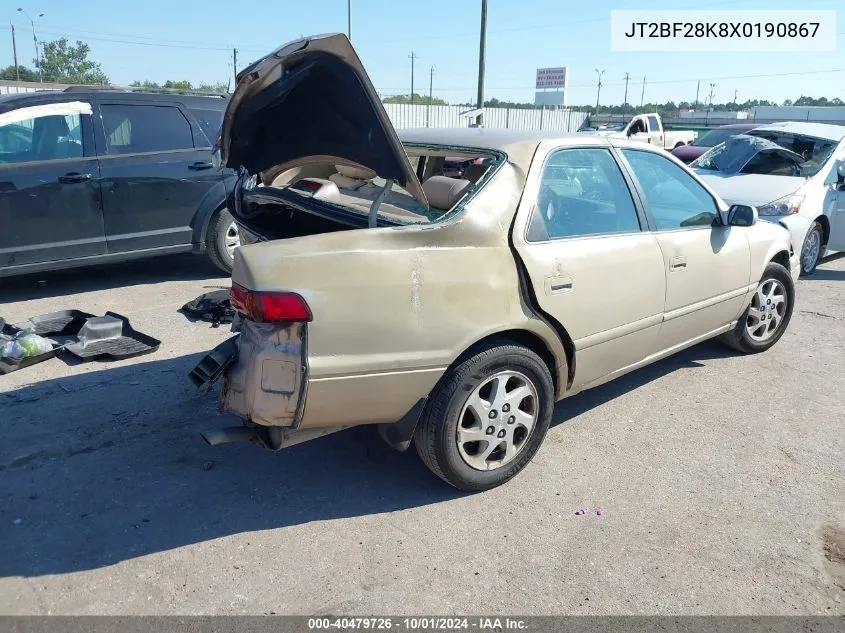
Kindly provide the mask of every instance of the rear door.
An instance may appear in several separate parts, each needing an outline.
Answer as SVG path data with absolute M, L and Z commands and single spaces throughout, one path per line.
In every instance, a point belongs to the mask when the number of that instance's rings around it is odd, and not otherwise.
M 650 232 L 631 192 L 632 187 L 620 168 L 614 151 L 603 141 L 586 139 L 583 147 L 556 147 L 553 142 L 541 143 L 531 167 L 515 225 L 513 239 L 515 247 L 527 270 L 534 293 L 541 308 L 566 328 L 573 340 L 576 350 L 575 387 L 580 388 L 641 360 L 654 353 L 663 310 L 666 280 L 663 271 L 663 257 L 655 235 Z
M 750 249 L 745 227 L 721 226 L 716 219 L 719 211 L 716 201 L 696 179 L 664 154 L 643 149 L 623 148 L 620 152 L 634 175 L 641 196 L 647 208 L 664 260 L 664 273 L 666 281 L 666 297 L 664 323 L 661 329 L 659 344 L 662 349 L 668 349 L 707 335 L 737 318 L 743 308 L 750 281 Z
M 50 103 L 26 107 L 0 114 L 0 268 L 99 255 L 106 252 L 99 186 L 99 169 L 93 143 L 91 106 L 88 102 L 70 101 L 63 103 Z
M 188 247 L 192 241 L 191 223 L 204 195 L 221 180 L 219 171 L 212 168 L 210 142 L 185 107 L 170 101 L 155 102 L 104 98 L 99 103 L 99 121 L 97 140 L 101 155 L 103 215 L 109 253 L 182 246 Z

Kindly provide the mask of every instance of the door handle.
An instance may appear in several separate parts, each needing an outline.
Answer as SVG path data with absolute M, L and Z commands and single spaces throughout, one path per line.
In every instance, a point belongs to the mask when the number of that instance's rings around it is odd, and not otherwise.
M 81 173 L 71 172 L 64 175 L 58 177 L 58 182 L 67 184 L 83 182 L 86 181 L 91 180 L 93 174 L 87 173 Z
M 571 277 L 567 276 L 555 275 L 557 276 L 551 276 L 546 278 L 545 288 L 545 292 L 549 295 L 563 293 L 572 290 L 573 286 L 573 282 Z
M 211 162 L 197 161 L 187 167 L 192 170 L 203 170 L 212 168 L 213 164 Z
M 686 257 L 680 256 L 675 256 L 670 261 L 670 270 L 677 270 L 685 268 L 687 264 Z

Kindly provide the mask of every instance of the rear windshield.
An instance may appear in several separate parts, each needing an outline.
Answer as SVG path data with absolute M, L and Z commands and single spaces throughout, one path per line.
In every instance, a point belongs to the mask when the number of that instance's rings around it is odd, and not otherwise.
M 311 198 L 367 217 L 374 202 L 380 198 L 377 217 L 393 224 L 426 224 L 442 219 L 447 213 L 456 208 L 476 190 L 478 184 L 496 162 L 496 157 L 488 153 L 405 146 L 408 157 L 429 202 L 429 209 L 424 208 L 408 191 L 394 181 L 386 192 L 386 181 L 376 173 L 366 169 L 330 164 L 305 165 L 272 175 L 272 180 L 264 184 L 306 198 Z

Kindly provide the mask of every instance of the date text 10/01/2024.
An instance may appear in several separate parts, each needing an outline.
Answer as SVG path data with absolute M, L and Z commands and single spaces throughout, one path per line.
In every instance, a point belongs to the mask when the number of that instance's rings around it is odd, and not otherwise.
M 478 617 L 474 618 L 458 617 L 408 617 L 400 618 L 378 617 L 348 617 L 344 618 L 308 618 L 308 630 L 390 630 L 394 629 L 411 630 L 468 630 L 473 629 L 489 631 L 522 630 L 527 628 L 525 621 L 520 619 L 493 617 Z

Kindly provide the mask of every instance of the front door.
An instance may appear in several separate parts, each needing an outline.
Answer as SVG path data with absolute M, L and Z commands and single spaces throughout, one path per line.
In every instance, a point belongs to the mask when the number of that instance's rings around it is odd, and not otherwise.
M 648 210 L 664 259 L 666 290 L 664 321 L 660 334 L 660 347 L 666 349 L 700 338 L 735 320 L 742 311 L 750 282 L 750 248 L 744 227 L 722 226 L 718 218 L 718 205 L 710 193 L 685 170 L 667 157 L 657 152 L 627 148 L 620 150 L 635 177 Z
M 845 251 L 845 174 L 840 175 L 840 169 L 845 169 L 845 141 L 843 141 L 831 161 L 830 171 L 824 181 L 825 190 L 823 202 L 823 212 L 828 218 L 830 225 L 830 234 L 827 245 L 830 250 Z
M 99 166 L 93 149 L 91 105 L 81 102 L 43 104 L 21 108 L 0 115 L 0 268 L 100 255 L 106 252 L 99 188 Z
M 646 229 L 643 215 L 635 204 L 629 186 L 612 150 L 599 139 L 585 140 L 585 147 L 557 148 L 550 142 L 541 143 L 530 170 L 513 235 L 514 244 L 528 272 L 534 293 L 542 309 L 566 328 L 576 348 L 575 389 L 587 385 L 614 371 L 627 367 L 654 353 L 663 310 L 665 287 L 662 252 L 654 235 Z
M 219 172 L 212 168 L 210 144 L 200 130 L 194 130 L 187 114 L 177 104 L 107 101 L 100 103 L 102 126 L 98 135 L 101 153 L 103 212 L 109 253 L 190 245 L 192 240 L 192 221 L 202 199 L 221 179 Z

